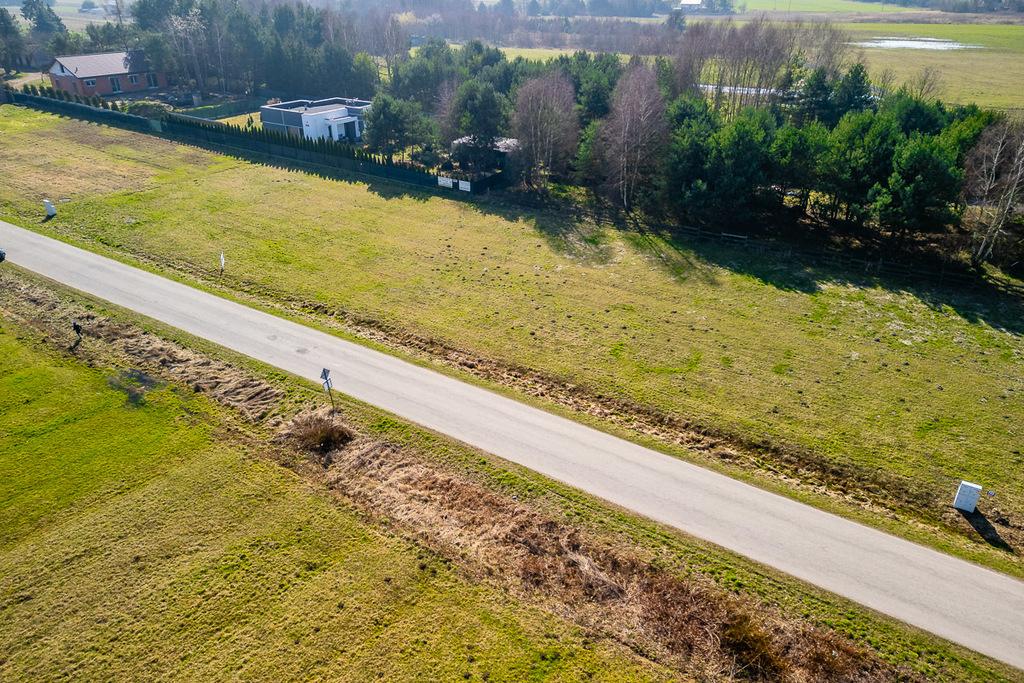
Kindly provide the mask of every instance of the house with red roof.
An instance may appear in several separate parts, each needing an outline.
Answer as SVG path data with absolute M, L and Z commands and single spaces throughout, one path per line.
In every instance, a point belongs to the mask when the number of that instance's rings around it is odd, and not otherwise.
M 144 53 L 139 50 L 57 57 L 47 73 L 54 89 L 82 96 L 111 96 L 137 93 L 168 87 L 165 73 L 151 69 Z

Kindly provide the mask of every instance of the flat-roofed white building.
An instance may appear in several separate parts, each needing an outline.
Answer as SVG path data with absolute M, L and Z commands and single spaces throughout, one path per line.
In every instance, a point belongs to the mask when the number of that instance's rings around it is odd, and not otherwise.
M 331 139 L 337 141 L 355 142 L 361 139 L 365 128 L 365 116 L 371 105 L 370 101 L 348 98 L 331 98 L 317 101 L 297 100 L 261 106 L 260 111 L 260 120 L 264 129 L 310 139 Z

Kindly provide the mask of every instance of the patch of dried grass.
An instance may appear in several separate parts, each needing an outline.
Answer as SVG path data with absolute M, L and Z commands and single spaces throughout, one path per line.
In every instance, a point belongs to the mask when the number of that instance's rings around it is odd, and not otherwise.
M 311 411 L 304 411 L 292 418 L 280 431 L 280 438 L 312 456 L 317 463 L 324 467 L 331 466 L 335 452 L 349 445 L 357 437 L 356 432 L 341 421 L 330 409 L 321 408 Z
M 359 441 L 336 453 L 327 475 L 328 483 L 365 510 L 410 533 L 445 556 L 460 558 L 462 566 L 478 576 L 498 583 L 511 592 L 542 603 L 587 628 L 621 642 L 635 650 L 698 677 L 780 681 L 886 681 L 909 676 L 834 633 L 791 619 L 748 599 L 732 595 L 704 577 L 688 577 L 657 567 L 632 547 L 621 547 L 572 527 L 407 450 L 376 441 Z

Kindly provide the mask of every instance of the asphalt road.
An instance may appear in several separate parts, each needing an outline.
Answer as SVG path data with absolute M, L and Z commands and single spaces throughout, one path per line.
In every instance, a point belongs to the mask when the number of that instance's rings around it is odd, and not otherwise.
M 323 367 L 331 368 L 336 389 L 397 415 L 524 466 L 640 514 L 709 541 L 977 651 L 1024 670 L 1024 582 L 929 549 L 640 446 L 405 361 L 244 306 L 0 221 L 0 244 L 12 263 L 305 378 L 317 380 Z

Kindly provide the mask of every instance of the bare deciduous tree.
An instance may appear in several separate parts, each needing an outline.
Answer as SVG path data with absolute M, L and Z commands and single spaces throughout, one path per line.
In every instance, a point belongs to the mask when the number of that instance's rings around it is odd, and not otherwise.
M 943 88 L 942 75 L 940 71 L 934 67 L 927 65 L 906 82 L 905 86 L 909 94 L 921 100 L 926 101 L 934 100 L 940 95 Z
M 435 116 L 438 123 L 439 140 L 446 145 L 450 144 L 458 136 L 454 110 L 455 97 L 458 89 L 458 82 L 447 80 L 440 85 L 434 107 Z
M 575 108 L 574 84 L 562 73 L 552 73 L 546 76 L 528 81 L 519 88 L 512 123 L 514 134 L 519 140 L 521 157 L 524 161 L 527 173 L 527 182 L 542 187 L 550 174 L 563 174 L 577 146 L 579 137 L 579 123 Z
M 826 74 L 833 77 L 839 73 L 851 57 L 850 38 L 846 32 L 827 22 L 779 24 L 762 17 L 740 24 L 728 20 L 697 23 L 687 28 L 675 51 L 676 88 L 680 92 L 702 92 L 708 95 L 714 109 L 726 113 L 735 113 L 748 106 L 760 107 L 778 98 L 792 77 L 795 65 L 824 69 Z
M 205 91 L 205 74 L 200 62 L 199 55 L 204 43 L 204 29 L 201 14 L 198 8 L 194 8 L 182 15 L 171 15 L 167 20 L 167 30 L 173 44 L 181 58 L 191 60 L 191 67 L 197 90 Z M 188 69 L 185 65 L 184 70 L 187 75 Z
M 409 35 L 397 18 L 386 9 L 377 8 L 368 13 L 363 20 L 364 35 L 359 42 L 365 45 L 366 49 L 372 54 L 381 57 L 384 62 L 387 79 L 391 80 L 396 63 L 407 56 L 409 48 Z
M 972 264 L 976 267 L 987 261 L 992 260 L 997 250 L 1005 241 L 1007 230 L 1024 199 L 1024 121 L 1003 120 L 991 126 L 984 132 L 966 160 L 966 181 L 965 189 L 968 200 L 975 204 L 978 212 L 978 218 L 974 226 L 971 253 Z
M 897 77 L 895 71 L 890 68 L 886 68 L 876 74 L 872 80 L 875 87 L 881 94 L 886 94 L 894 90 Z
M 612 110 L 603 127 L 601 138 L 605 148 L 602 157 L 606 177 L 617 198 L 627 210 L 631 209 L 643 182 L 655 172 L 665 146 L 668 131 L 665 113 L 665 104 L 659 88 L 654 70 L 647 66 L 638 64 L 631 67 L 619 81 L 613 94 Z

